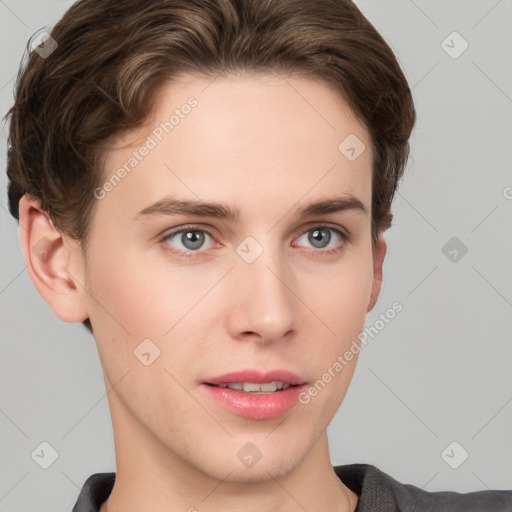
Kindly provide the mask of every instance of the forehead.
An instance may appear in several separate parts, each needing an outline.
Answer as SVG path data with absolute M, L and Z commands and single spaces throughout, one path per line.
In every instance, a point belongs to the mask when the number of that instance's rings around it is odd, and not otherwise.
M 242 214 L 282 214 L 284 208 L 300 201 L 344 193 L 355 195 L 370 210 L 372 157 L 369 134 L 345 102 L 341 94 L 325 83 L 290 75 L 244 73 L 232 76 L 216 77 L 185 75 L 162 86 L 156 95 L 152 111 L 143 127 L 115 138 L 106 154 L 103 184 L 110 180 L 113 184 L 102 201 L 102 209 L 108 208 L 114 214 L 124 212 L 131 215 L 169 194 L 185 198 L 229 202 L 241 210 Z M 116 174 L 123 174 L 121 179 L 111 179 Z

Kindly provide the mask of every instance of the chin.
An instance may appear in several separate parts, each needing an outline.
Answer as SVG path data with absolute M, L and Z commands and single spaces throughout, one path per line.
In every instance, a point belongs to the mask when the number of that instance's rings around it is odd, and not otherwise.
M 237 465 L 233 465 L 225 467 L 225 471 L 219 479 L 231 483 L 250 484 L 268 482 L 286 477 L 295 467 L 295 461 L 284 460 L 282 459 L 271 461 L 264 461 L 261 459 L 257 464 L 250 468 L 240 467 Z
M 258 483 L 284 478 L 297 467 L 305 456 L 306 451 L 304 448 L 304 456 L 296 447 L 289 453 L 272 446 L 264 447 L 260 450 L 250 441 L 236 442 L 237 447 L 232 456 L 225 456 L 231 449 L 223 449 L 221 454 L 211 454 L 211 460 L 216 460 L 218 464 L 203 466 L 202 471 L 212 477 L 222 481 L 234 483 Z

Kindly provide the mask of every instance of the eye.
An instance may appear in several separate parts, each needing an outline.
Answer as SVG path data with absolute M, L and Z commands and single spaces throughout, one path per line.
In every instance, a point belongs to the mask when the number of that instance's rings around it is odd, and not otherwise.
M 205 229 L 191 226 L 193 227 L 185 227 L 166 235 L 161 240 L 164 244 L 164 249 L 174 254 L 189 257 L 195 257 L 200 255 L 200 249 L 204 249 L 203 246 L 207 237 L 212 238 L 211 232 Z M 172 247 L 177 247 L 177 249 L 172 250 Z
M 344 249 L 345 245 L 351 241 L 351 237 L 349 234 L 345 233 L 338 229 L 325 225 L 317 225 L 310 228 L 301 235 L 298 239 L 306 238 L 306 243 L 310 243 L 315 249 L 324 249 L 321 251 L 314 251 L 329 254 L 335 253 Z M 338 237 L 338 244 L 335 243 L 333 247 L 329 248 L 330 241 Z M 331 236 L 334 232 L 335 237 Z

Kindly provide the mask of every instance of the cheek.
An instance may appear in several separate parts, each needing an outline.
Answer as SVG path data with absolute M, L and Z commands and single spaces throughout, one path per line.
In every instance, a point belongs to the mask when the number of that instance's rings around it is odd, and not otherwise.
M 110 324 L 112 330 L 127 337 L 131 337 L 134 341 L 148 337 L 160 338 L 197 302 L 200 292 L 194 284 L 198 278 L 190 282 L 187 277 L 191 269 L 172 268 L 153 261 L 148 263 L 134 253 L 118 254 L 113 248 L 101 261 L 97 257 L 91 267 L 91 276 L 89 283 L 93 297 L 90 301 L 91 308 L 100 323 Z
M 336 334 L 336 339 L 343 339 L 361 329 L 366 316 L 373 278 L 373 271 L 372 260 L 362 253 L 354 252 L 350 256 L 336 264 L 324 268 L 315 274 L 306 278 L 306 284 L 302 295 L 307 298 L 306 302 L 310 307 Z
M 125 406 L 137 404 L 140 414 L 152 414 L 151 405 L 160 393 L 168 399 L 181 389 L 165 371 L 167 369 L 174 374 L 176 368 L 186 368 L 194 354 L 194 345 L 187 342 L 188 337 L 200 336 L 197 325 L 191 325 L 186 315 L 198 300 L 198 292 L 185 294 L 183 290 L 188 290 L 179 279 L 180 271 L 169 272 L 151 265 L 144 267 L 125 255 L 121 261 L 112 254 L 112 258 L 106 259 L 91 269 L 91 293 L 94 298 L 90 300 L 90 315 L 94 328 L 97 345 L 103 368 L 112 386 L 122 379 L 118 392 Z M 177 340 L 182 342 L 177 350 L 173 342 Z
M 325 429 L 342 402 L 354 373 L 360 349 L 359 336 L 364 326 L 373 278 L 373 261 L 363 253 L 354 254 L 353 257 L 347 258 L 335 268 L 330 269 L 328 273 L 308 278 L 308 288 L 303 291 L 305 297 L 309 297 L 307 304 L 314 313 L 321 319 L 321 324 L 316 318 L 309 323 L 311 338 L 315 339 L 314 347 L 305 342 L 303 349 L 314 371 L 314 382 L 309 389 L 304 392 L 302 403 L 316 420 L 311 420 L 311 428 L 318 428 L 318 418 L 322 418 L 324 422 L 319 426 Z M 317 323 L 319 331 L 328 335 L 314 335 L 317 328 L 311 330 L 312 321 Z

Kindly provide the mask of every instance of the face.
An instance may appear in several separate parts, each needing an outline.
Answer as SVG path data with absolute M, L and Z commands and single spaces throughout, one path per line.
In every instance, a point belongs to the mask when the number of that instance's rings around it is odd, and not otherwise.
M 94 192 L 97 197 L 86 264 L 79 296 L 91 321 L 107 386 L 117 443 L 136 440 L 151 460 L 180 460 L 183 465 L 219 479 L 254 481 L 287 473 L 309 455 L 342 402 L 352 376 L 357 355 L 355 345 L 371 301 L 379 292 L 383 245 L 375 257 L 371 242 L 371 153 L 369 136 L 338 93 L 323 83 L 291 76 L 242 75 L 215 79 L 185 75 L 160 90 L 150 119 L 143 127 L 115 139 L 106 154 L 104 186 Z M 356 159 L 348 158 L 340 143 L 352 133 L 367 147 Z M 270 393 L 272 385 L 238 391 L 225 383 L 291 382 L 290 388 Z M 324 208 L 306 209 L 325 200 Z M 247 375 L 226 375 L 247 370 Z M 351 350 L 354 358 L 342 357 Z

